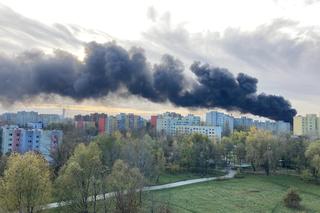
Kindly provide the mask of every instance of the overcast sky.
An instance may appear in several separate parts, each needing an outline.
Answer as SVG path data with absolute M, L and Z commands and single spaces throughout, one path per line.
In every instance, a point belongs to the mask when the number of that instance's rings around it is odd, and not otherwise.
M 129 1 L 120 0 L 110 1 L 92 0 L 88 1 L 70 0 L 45 1 L 41 0 L 0 0 L 0 53 L 11 54 L 36 48 L 49 52 L 56 48 L 64 49 L 71 52 L 79 57 L 83 57 L 83 43 L 90 41 L 106 42 L 114 40 L 128 48 L 133 45 L 144 48 L 149 59 L 157 62 L 162 54 L 168 53 L 180 59 L 188 66 L 195 60 L 209 63 L 215 66 L 227 68 L 234 73 L 244 72 L 259 79 L 258 90 L 269 94 L 281 95 L 288 99 L 297 110 L 299 114 L 312 113 L 318 113 L 320 104 L 319 92 L 320 66 L 320 1 L 314 0 L 226 0 L 220 1 L 216 0 L 178 1 L 169 0 Z M 133 99 L 129 103 L 125 100 L 109 97 L 96 103 L 88 102 L 82 103 L 83 107 L 89 111 L 111 111 L 117 108 L 125 111 L 146 112 L 150 114 L 168 110 L 175 110 L 173 106 L 167 104 L 161 105 Z M 46 101 L 46 106 L 41 99 L 38 104 L 33 102 L 32 107 L 40 109 L 56 110 L 56 101 Z M 65 104 L 76 105 L 70 100 L 62 100 L 58 98 L 60 103 Z M 22 104 L 8 110 L 18 109 L 27 105 Z M 189 110 L 177 109 L 185 113 Z M 195 113 L 202 113 L 201 109 Z

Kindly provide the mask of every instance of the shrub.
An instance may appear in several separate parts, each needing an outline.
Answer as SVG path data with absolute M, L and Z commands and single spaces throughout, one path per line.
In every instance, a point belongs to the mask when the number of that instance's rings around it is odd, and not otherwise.
M 293 188 L 289 188 L 289 189 L 287 193 L 283 199 L 285 206 L 289 208 L 295 209 L 299 209 L 301 207 L 300 203 L 302 199 L 301 198 L 298 193 L 297 190 Z
M 311 174 L 309 170 L 307 169 L 305 169 L 305 171 L 304 169 L 300 175 L 300 179 L 302 179 L 304 181 L 309 182 L 314 180 L 314 179 Z

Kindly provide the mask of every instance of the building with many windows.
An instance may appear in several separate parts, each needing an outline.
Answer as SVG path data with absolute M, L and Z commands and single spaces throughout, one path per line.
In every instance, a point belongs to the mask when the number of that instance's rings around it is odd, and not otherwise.
M 29 151 L 33 151 L 41 153 L 48 161 L 52 161 L 51 154 L 57 151 L 58 147 L 62 142 L 63 131 L 59 130 L 45 130 L 36 128 L 34 129 L 29 128 L 25 129 L 26 128 L 20 128 L 15 125 L 7 125 L 2 127 L 2 132 L 1 153 L 6 153 L 15 152 L 23 154 Z
M 220 112 L 215 111 L 211 111 L 206 113 L 206 125 L 209 126 L 217 126 L 221 127 L 222 133 L 229 134 L 227 133 L 232 133 L 234 129 L 234 118 L 230 115 L 225 114 Z
M 146 126 L 146 120 L 140 116 L 132 113 L 127 114 L 125 113 L 121 113 L 119 114 L 114 116 L 110 115 L 106 117 L 105 118 L 105 134 L 109 134 L 109 135 L 117 131 L 123 132 L 130 131 L 135 131 L 144 129 Z
M 315 114 L 308 114 L 305 116 L 300 116 L 302 115 L 296 116 L 294 118 L 293 127 L 293 131 L 294 135 L 299 136 L 308 136 L 314 138 L 320 137 L 320 117 L 319 117 Z
M 221 128 L 216 126 L 201 126 L 200 117 L 201 116 L 197 116 L 190 114 L 186 116 L 183 116 L 179 114 L 170 112 L 167 112 L 157 116 L 156 125 L 156 131 L 159 133 L 174 136 L 181 134 L 186 134 L 199 133 L 207 136 L 210 138 L 220 139 L 221 137 Z
M 176 135 L 180 135 L 198 133 L 204 135 L 205 135 L 209 138 L 214 139 L 212 138 L 219 140 L 221 139 L 221 132 L 222 134 L 221 127 L 219 126 L 199 126 L 181 125 L 177 125 L 176 128 Z

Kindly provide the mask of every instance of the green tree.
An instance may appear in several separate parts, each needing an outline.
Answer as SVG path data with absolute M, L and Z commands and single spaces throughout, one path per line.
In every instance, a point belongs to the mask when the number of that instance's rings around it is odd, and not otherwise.
M 87 213 L 92 209 L 93 213 L 97 211 L 96 206 L 96 199 L 97 195 L 101 192 L 102 180 L 101 172 L 103 169 L 101 159 L 101 152 L 98 145 L 95 143 L 90 143 L 89 145 L 79 144 L 75 149 L 74 153 L 67 162 L 65 166 L 62 168 L 56 181 L 57 187 L 58 189 L 57 194 L 59 198 L 63 201 L 72 201 L 68 207 L 73 211 Z M 92 198 L 93 202 L 90 202 L 89 198 Z
M 250 131 L 246 140 L 246 158 L 252 165 L 254 172 L 258 167 L 262 167 L 265 171 L 268 176 L 271 170 L 276 168 L 281 156 L 279 146 L 279 142 L 275 140 L 275 137 L 269 132 L 252 128 Z
M 310 143 L 305 153 L 306 156 L 309 161 L 311 171 L 314 177 L 318 179 L 320 171 L 320 141 L 317 141 Z
M 307 164 L 306 165 L 307 160 L 305 154 L 307 146 L 307 142 L 300 138 L 295 138 L 284 136 L 279 137 L 279 138 L 282 154 L 282 167 L 293 169 L 296 169 L 299 173 L 303 171 L 306 168 Z
M 191 135 L 190 139 L 192 142 L 192 146 L 191 153 L 192 159 L 191 163 L 192 163 L 193 170 L 202 174 L 203 175 L 207 174 L 208 170 L 209 162 L 211 158 L 212 145 L 213 145 L 211 141 L 207 137 L 200 134 L 195 134 Z
M 125 162 L 121 160 L 117 160 L 113 166 L 111 175 L 108 177 L 107 182 L 110 188 L 110 191 L 114 192 L 115 212 L 124 213 L 134 213 L 139 212 L 139 195 L 138 191 L 142 192 L 141 191 L 143 184 L 143 177 L 137 168 L 130 168 Z
M 9 157 L 7 165 L 7 169 L 5 170 L 3 178 L 0 179 L 0 199 L 1 207 L 4 211 L 11 212 L 18 212 L 22 213 L 25 212 L 30 213 L 37 212 L 41 210 L 41 205 L 45 204 L 49 201 L 52 189 L 52 185 L 50 179 L 50 172 L 47 161 L 39 155 L 34 153 L 29 152 L 23 155 L 17 154 L 13 154 Z
M 99 136 L 95 138 L 94 143 L 95 141 L 98 145 L 101 151 L 102 157 L 102 162 L 106 167 L 111 168 L 117 159 L 121 158 L 120 157 L 121 150 L 124 143 L 123 139 L 120 137 L 113 136 L 99 135 Z

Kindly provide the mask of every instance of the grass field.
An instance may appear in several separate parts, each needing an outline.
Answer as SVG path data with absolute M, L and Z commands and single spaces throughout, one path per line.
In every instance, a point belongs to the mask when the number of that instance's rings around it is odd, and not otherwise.
M 269 177 L 263 176 L 256 176 L 248 175 L 241 179 L 235 179 L 223 181 L 213 181 L 205 183 L 192 185 L 173 189 L 155 192 L 151 197 L 155 200 L 167 202 L 175 212 L 201 212 L 205 213 L 214 212 L 242 212 L 246 213 L 251 212 L 298 212 L 300 211 L 292 211 L 283 206 L 282 202 L 282 198 L 290 186 L 293 186 L 297 188 L 302 198 L 302 204 L 304 208 L 300 212 L 320 212 L 320 186 L 305 183 L 301 181 L 296 177 L 288 176 L 273 176 Z
M 186 186 L 162 191 L 149 192 L 144 195 L 144 208 L 143 212 L 150 212 L 151 199 L 155 205 L 158 201 L 168 203 L 173 212 L 184 213 L 195 212 L 200 213 L 223 212 L 241 212 L 245 213 L 256 212 L 310 212 L 320 212 L 320 186 L 306 183 L 300 180 L 296 177 L 288 176 L 260 176 L 246 175 L 245 178 L 220 181 L 214 181 Z M 296 187 L 301 195 L 303 208 L 301 211 L 292 211 L 283 206 L 282 202 L 282 198 L 290 186 Z M 62 211 L 52 210 L 46 212 L 64 212 Z

